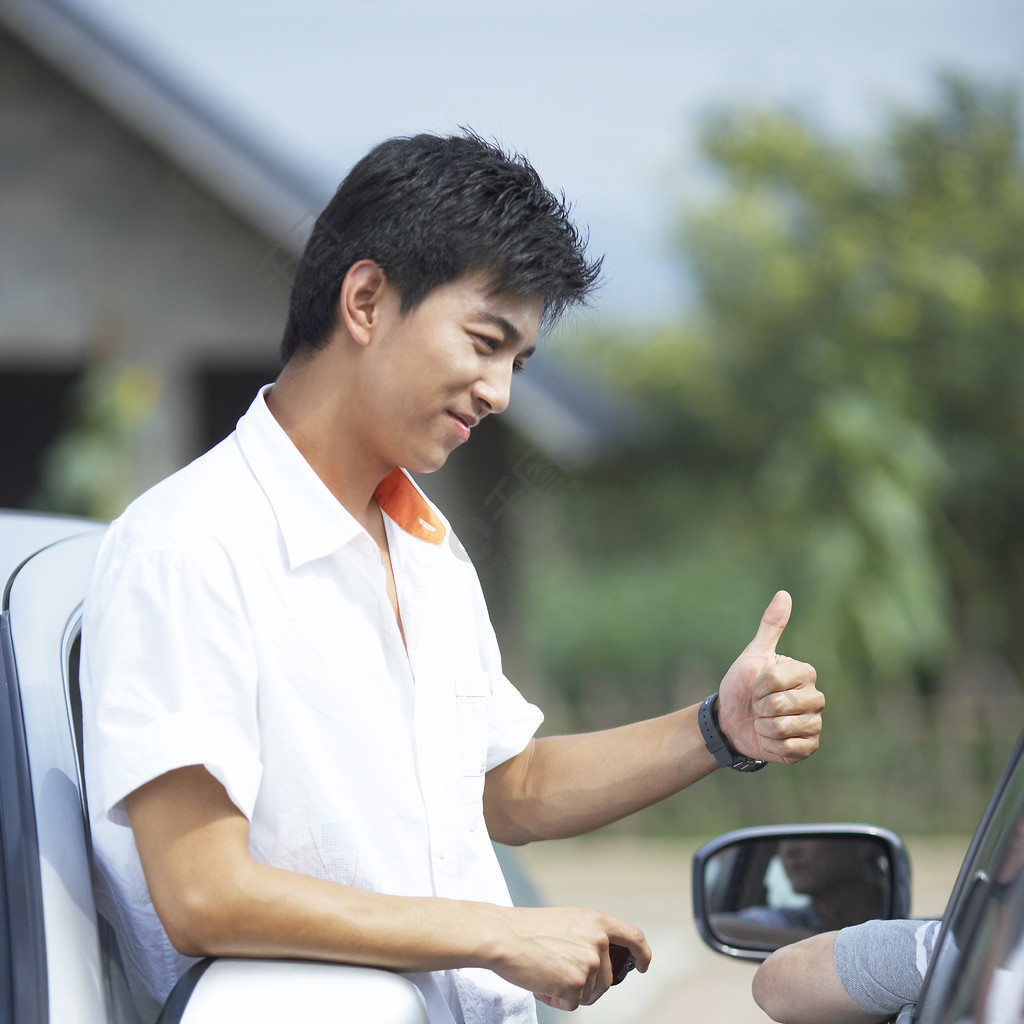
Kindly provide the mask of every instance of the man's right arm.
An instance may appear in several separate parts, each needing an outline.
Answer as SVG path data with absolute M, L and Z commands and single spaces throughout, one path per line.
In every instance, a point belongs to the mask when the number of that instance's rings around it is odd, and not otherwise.
M 557 1008 L 570 1009 L 595 1001 L 612 983 L 608 944 L 627 946 L 642 971 L 649 965 L 650 951 L 640 928 L 596 911 L 566 908 L 506 908 L 491 904 L 433 898 L 402 897 L 365 891 L 259 863 L 248 853 L 249 824 L 222 787 L 202 766 L 191 766 L 166 773 L 134 791 L 125 801 L 154 906 L 174 946 L 185 955 L 288 957 L 321 959 L 414 972 L 484 966 Z

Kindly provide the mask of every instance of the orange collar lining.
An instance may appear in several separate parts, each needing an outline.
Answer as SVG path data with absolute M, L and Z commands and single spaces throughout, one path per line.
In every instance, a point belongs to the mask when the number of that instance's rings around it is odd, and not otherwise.
M 401 469 L 395 469 L 383 479 L 373 494 L 380 507 L 403 531 L 420 540 L 437 545 L 441 544 L 445 536 L 446 528 L 427 503 L 418 490 Z

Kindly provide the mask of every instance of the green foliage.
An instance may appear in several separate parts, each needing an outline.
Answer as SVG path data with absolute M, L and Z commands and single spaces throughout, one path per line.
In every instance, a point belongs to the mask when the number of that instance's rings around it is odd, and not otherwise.
M 1021 576 L 1007 580 L 1007 566 L 1024 566 L 1020 513 L 1024 491 L 1024 288 L 1024 191 L 1019 112 L 1014 96 L 946 78 L 936 113 L 895 115 L 875 150 L 860 150 L 815 137 L 806 126 L 784 115 L 750 112 L 713 121 L 705 145 L 731 185 L 718 202 L 686 217 L 681 232 L 703 295 L 699 318 L 714 350 L 709 371 L 723 400 L 713 414 L 723 441 L 752 476 L 767 539 L 780 550 L 803 551 L 815 612 L 806 632 L 828 640 L 842 661 L 854 660 L 857 679 L 883 683 L 934 676 L 952 652 L 950 637 L 995 648 L 1024 676 L 1020 630 L 994 624 L 985 611 L 992 603 L 1024 615 Z
M 79 381 L 72 395 L 71 424 L 47 451 L 43 465 L 43 484 L 34 502 L 39 508 L 108 520 L 120 514 L 128 503 L 150 483 L 151 467 L 142 465 L 144 434 L 151 427 L 161 388 L 160 376 L 150 370 L 135 366 L 115 368 L 104 361 L 96 364 Z
M 578 356 L 637 397 L 653 418 L 640 446 L 623 462 L 594 473 L 558 510 L 563 517 L 561 561 L 547 550 L 532 583 L 538 643 L 559 671 L 615 673 L 624 680 L 667 674 L 689 648 L 724 666 L 727 650 L 738 654 L 776 586 L 792 589 L 796 607 L 785 648 L 818 666 L 833 711 L 871 716 L 896 693 L 928 699 L 949 691 L 954 667 L 982 658 L 1024 676 L 1024 187 L 1019 105 L 1014 94 L 947 77 L 932 112 L 890 114 L 873 146 L 841 143 L 788 114 L 750 109 L 719 114 L 706 123 L 703 148 L 723 180 L 715 200 L 682 216 L 677 235 L 699 298 L 686 323 L 641 338 L 633 331 L 581 339 Z

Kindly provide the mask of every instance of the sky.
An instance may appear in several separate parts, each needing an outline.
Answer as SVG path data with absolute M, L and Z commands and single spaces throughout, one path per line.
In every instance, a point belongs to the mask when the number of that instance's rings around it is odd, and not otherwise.
M 682 204 L 699 201 L 711 182 L 695 146 L 701 117 L 716 106 L 738 103 L 780 104 L 804 114 L 838 137 L 870 136 L 891 105 L 928 106 L 938 69 L 954 69 L 994 83 L 1024 85 L 1024 0 L 523 0 L 511 5 L 477 0 L 272 0 L 66 0 L 71 5 L 91 11 L 180 80 L 324 184 L 326 196 L 360 155 L 381 138 L 424 130 L 446 132 L 465 125 L 529 156 L 549 186 L 565 192 L 590 234 L 592 251 L 605 254 L 605 282 L 593 315 L 653 325 L 685 309 L 685 275 L 671 246 L 672 228 Z

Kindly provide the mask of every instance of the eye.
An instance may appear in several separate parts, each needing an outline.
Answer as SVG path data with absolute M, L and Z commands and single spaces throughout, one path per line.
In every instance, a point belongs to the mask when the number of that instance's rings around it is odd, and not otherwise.
M 505 343 L 504 339 L 475 332 L 469 332 L 471 338 L 482 354 L 490 355 L 498 352 L 503 349 Z M 518 358 L 513 361 L 512 374 L 520 374 L 525 370 L 526 358 Z
M 496 352 L 501 346 L 501 340 L 485 335 L 473 333 L 471 336 L 475 342 L 486 348 L 490 352 Z

